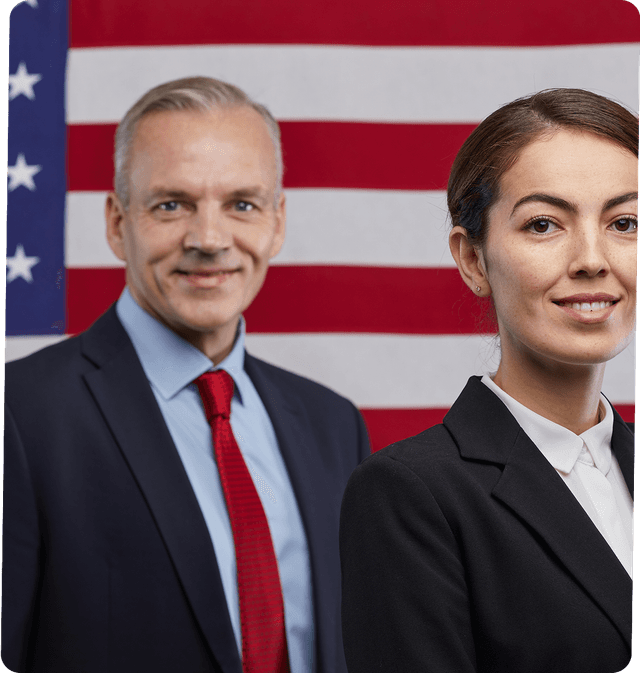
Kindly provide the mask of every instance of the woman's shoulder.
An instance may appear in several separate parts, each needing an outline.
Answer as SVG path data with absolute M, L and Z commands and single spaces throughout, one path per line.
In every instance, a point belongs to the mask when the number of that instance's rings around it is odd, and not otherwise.
M 444 460 L 451 458 L 459 458 L 459 449 L 452 435 L 444 424 L 438 424 L 427 429 L 414 436 L 396 442 L 376 452 L 373 456 L 384 457 L 405 462 L 418 464 L 423 461 Z
M 443 424 L 438 424 L 416 435 L 394 443 L 374 453 L 363 461 L 356 470 L 352 478 L 355 481 L 362 479 L 366 480 L 373 474 L 389 475 L 393 473 L 397 475 L 403 474 L 407 477 L 414 475 L 422 481 L 429 481 L 433 476 L 456 470 L 460 466 L 461 460 L 459 448 L 451 434 Z

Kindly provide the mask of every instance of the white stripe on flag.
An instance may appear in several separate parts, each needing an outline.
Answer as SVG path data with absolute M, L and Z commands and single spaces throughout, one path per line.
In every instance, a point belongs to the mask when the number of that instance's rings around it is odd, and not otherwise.
M 66 268 L 103 267 L 117 267 L 125 265 L 112 252 L 106 240 L 106 229 L 104 212 L 106 192 L 68 192 L 66 198 L 65 247 L 65 264 Z
M 441 191 L 400 191 L 287 189 L 287 231 L 285 244 L 273 264 L 330 264 L 405 267 L 450 267 L 454 265 L 448 246 L 446 195 Z M 109 248 L 105 238 L 104 207 L 106 192 L 72 192 L 67 195 L 66 250 L 66 267 L 114 267 L 122 265 Z
M 363 408 L 448 408 L 453 403 L 470 376 L 496 370 L 498 354 L 494 338 L 478 336 L 418 336 L 343 334 L 272 335 L 248 334 L 246 338 L 248 351 L 258 357 L 329 386 Z M 615 403 L 634 403 L 634 347 L 632 346 L 608 363 L 602 391 Z M 6 362 L 22 357 L 64 338 L 65 337 L 7 337 L 6 342 Z
M 59 335 L 52 335 L 50 336 L 11 336 L 5 338 L 5 362 L 9 362 L 29 355 L 44 348 L 55 344 L 67 338 L 67 336 Z
M 496 371 L 499 355 L 494 338 L 479 336 L 429 336 L 341 334 L 269 335 L 247 334 L 247 349 L 256 356 L 329 386 L 362 407 L 399 408 L 450 407 L 471 375 Z M 634 352 L 630 347 L 607 364 L 603 390 L 613 402 L 632 403 L 634 399 Z
M 366 47 L 290 45 L 240 46 L 205 45 L 197 46 L 102 48 L 70 49 L 67 73 L 67 122 L 73 123 L 117 122 L 138 97 L 153 86 L 172 79 L 197 74 L 212 76 L 237 84 L 258 101 L 265 103 L 277 118 L 285 120 L 327 120 L 476 123 L 503 104 L 521 96 L 550 87 L 576 87 L 594 90 L 637 109 L 637 80 L 638 46 L 634 44 L 550 47 Z

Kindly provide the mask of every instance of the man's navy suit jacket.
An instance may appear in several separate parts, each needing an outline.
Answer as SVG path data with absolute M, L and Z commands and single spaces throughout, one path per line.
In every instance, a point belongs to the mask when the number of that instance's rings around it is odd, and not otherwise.
M 241 665 L 208 529 L 174 444 L 133 347 L 112 306 L 86 333 L 7 365 L 6 380 L 2 660 L 12 670 L 54 673 L 193 673 L 208 672 L 241 673 Z M 346 672 L 341 642 L 338 525 L 341 496 L 350 473 L 368 453 L 367 434 L 359 414 L 351 403 L 318 384 L 246 355 L 246 368 L 269 414 L 297 499 L 308 542 L 313 582 L 316 672 L 335 673 Z

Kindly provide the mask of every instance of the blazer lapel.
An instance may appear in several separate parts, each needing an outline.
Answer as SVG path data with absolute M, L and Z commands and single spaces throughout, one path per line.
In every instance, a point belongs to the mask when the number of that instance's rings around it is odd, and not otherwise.
M 174 444 L 133 347 L 116 316 L 113 308 L 82 337 L 84 354 L 98 366 L 84 378 L 105 418 L 151 510 L 185 592 L 215 659 L 225 673 L 241 673 L 242 669 L 228 612 L 215 554 L 208 530 L 196 498 Z
M 245 354 L 245 367 L 270 417 L 295 495 L 305 530 L 309 550 L 312 576 L 315 632 L 318 670 L 324 670 L 323 660 L 330 662 L 338 660 L 338 655 L 335 651 L 335 640 L 331 635 L 335 630 L 335 616 L 339 614 L 339 597 L 333 588 L 339 585 L 339 577 L 334 577 L 333 565 L 323 561 L 333 553 L 338 557 L 337 539 L 331 516 L 318 516 L 319 512 L 326 511 L 327 503 L 331 501 L 331 494 L 327 493 L 327 485 L 336 482 L 321 459 L 322 453 L 309 429 L 304 409 L 300 404 L 293 389 L 278 384 L 273 375 L 275 368 L 247 354 Z
M 631 608 L 632 586 L 631 579 L 591 520 L 554 469 L 520 427 L 501 401 L 477 378 L 472 378 L 454 407 L 461 403 L 451 418 L 444 420 L 458 441 L 463 457 L 485 460 L 504 464 L 504 470 L 492 493 L 537 532 L 583 588 L 608 616 L 628 643 L 631 630 Z M 627 469 L 628 439 L 622 431 L 615 440 Z
M 523 431 L 515 444 L 502 476 L 493 491 L 493 495 L 504 502 L 540 535 L 583 588 L 610 618 L 630 645 L 632 584 L 631 579 L 609 546 L 581 506 L 556 472 Z
M 614 408 L 614 422 L 612 440 L 612 450 L 615 455 L 632 498 L 634 494 L 634 435 L 628 426 L 622 419 Z

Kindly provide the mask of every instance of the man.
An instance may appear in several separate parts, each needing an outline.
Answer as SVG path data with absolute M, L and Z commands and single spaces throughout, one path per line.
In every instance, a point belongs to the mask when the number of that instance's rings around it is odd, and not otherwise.
M 341 645 L 339 609 L 338 515 L 343 488 L 353 468 L 368 452 L 366 433 L 358 412 L 348 401 L 318 385 L 245 354 L 243 313 L 260 290 L 270 261 L 284 240 L 285 198 L 281 191 L 282 165 L 278 126 L 268 111 L 233 86 L 206 78 L 192 78 L 163 84 L 144 95 L 125 116 L 117 131 L 115 189 L 106 202 L 107 237 L 112 250 L 127 265 L 124 295 L 86 333 L 6 366 L 6 387 L 2 659 L 9 668 L 20 671 L 197 673 L 205 671 L 299 673 L 346 671 Z

